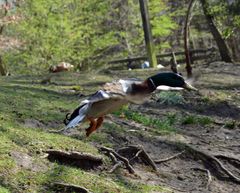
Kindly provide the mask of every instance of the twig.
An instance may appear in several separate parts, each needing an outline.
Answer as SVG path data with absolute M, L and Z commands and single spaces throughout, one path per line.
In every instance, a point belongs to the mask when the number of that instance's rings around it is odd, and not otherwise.
M 193 168 L 191 169 L 202 171 L 207 173 L 208 179 L 206 186 L 206 189 L 209 189 L 209 187 L 212 181 L 212 177 L 210 171 L 206 169 L 198 168 Z
M 181 155 L 186 151 L 184 149 L 183 151 L 174 155 L 163 159 L 155 160 L 154 162 L 157 164 L 161 163 L 166 162 L 175 158 Z
M 48 130 L 49 133 L 63 133 L 68 129 L 64 128 L 63 129 L 57 130 Z
M 93 193 L 91 192 L 87 189 L 83 187 L 72 184 L 69 184 L 60 182 L 56 182 L 52 184 L 55 186 L 60 187 L 63 189 L 67 189 L 68 192 L 72 192 L 73 190 L 73 192 L 88 193 Z
M 135 172 L 133 168 L 130 164 L 128 159 L 120 155 L 112 149 L 111 148 L 103 147 L 104 146 L 100 147 L 100 150 L 107 152 L 108 154 L 111 153 L 117 158 L 124 163 L 129 172 L 130 173 L 134 174 Z

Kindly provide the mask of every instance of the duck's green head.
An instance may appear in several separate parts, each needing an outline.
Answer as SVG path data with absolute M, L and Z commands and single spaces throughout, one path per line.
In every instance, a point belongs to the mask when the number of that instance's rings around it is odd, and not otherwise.
M 198 90 L 192 86 L 184 80 L 184 78 L 180 75 L 175 73 L 169 72 L 161 72 L 163 73 L 159 73 L 153 76 L 148 78 L 149 82 L 150 80 L 151 82 L 155 88 L 162 85 L 172 87 L 181 87 L 190 90 Z

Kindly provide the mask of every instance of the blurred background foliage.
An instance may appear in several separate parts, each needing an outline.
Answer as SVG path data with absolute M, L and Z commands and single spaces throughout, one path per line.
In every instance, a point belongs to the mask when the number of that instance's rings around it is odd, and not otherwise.
M 53 0 L 0 0 L 2 6 L 7 2 L 11 5 L 6 15 L 4 8 L 1 9 L 1 25 L 5 27 L 1 34 L 1 38 L 10 38 L 9 42 L 15 41 L 10 49 L 1 48 L 1 55 L 4 66 L 10 71 L 14 73 L 39 73 L 46 72 L 51 65 L 55 65 L 61 62 L 68 62 L 74 65 L 75 70 L 97 69 L 106 65 L 107 61 L 119 58 L 145 55 L 145 46 L 138 0 L 67 0 L 63 1 Z M 183 50 L 183 31 L 186 12 L 189 1 L 185 0 L 181 1 L 175 0 L 149 0 L 149 9 L 153 35 L 156 48 L 156 53 L 161 53 L 173 50 L 176 51 Z M 240 41 L 239 36 L 240 20 L 239 11 L 240 5 L 239 1 L 233 0 L 208 0 L 209 6 L 209 12 L 213 15 L 218 28 L 223 36 L 226 40 L 233 56 L 235 60 L 239 60 L 238 54 Z M 193 17 L 191 25 L 191 49 L 204 48 L 216 46 L 207 26 L 201 9 L 201 5 L 198 1 L 193 12 Z M 6 22 L 5 17 L 14 17 L 13 22 Z

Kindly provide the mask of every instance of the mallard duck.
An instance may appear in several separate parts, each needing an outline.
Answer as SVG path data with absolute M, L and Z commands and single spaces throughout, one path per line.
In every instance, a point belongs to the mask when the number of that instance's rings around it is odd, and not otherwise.
M 106 83 L 103 87 L 103 89 L 98 91 L 86 100 L 82 101 L 79 107 L 73 111 L 72 115 L 67 114 L 64 122 L 66 126 L 65 130 L 75 127 L 81 123 L 85 121 L 90 121 L 90 126 L 86 130 L 86 135 L 88 136 L 94 131 L 100 127 L 103 122 L 105 115 L 113 112 L 128 103 L 133 103 L 140 104 L 144 102 L 157 87 L 162 85 L 170 87 L 179 87 L 184 88 L 190 90 L 198 90 L 186 82 L 182 76 L 178 74 L 170 72 L 162 72 L 150 77 L 143 81 L 136 79 L 129 79 L 125 80 L 121 79 L 110 83 Z

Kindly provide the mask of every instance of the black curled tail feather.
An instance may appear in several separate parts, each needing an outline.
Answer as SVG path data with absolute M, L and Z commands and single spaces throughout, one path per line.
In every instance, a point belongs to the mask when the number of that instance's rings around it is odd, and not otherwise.
M 63 121 L 66 126 L 70 121 L 70 113 L 67 113 L 65 118 L 64 121 Z
M 71 113 L 67 113 L 65 118 L 63 122 L 64 122 L 65 125 L 68 125 L 69 122 L 79 115 L 79 110 L 86 104 L 82 105 L 76 109 L 74 110 L 72 114 Z

